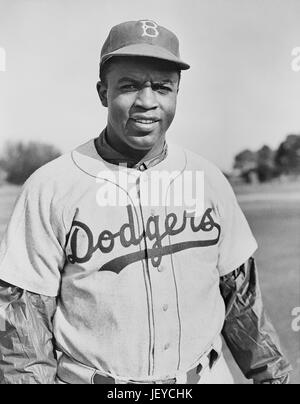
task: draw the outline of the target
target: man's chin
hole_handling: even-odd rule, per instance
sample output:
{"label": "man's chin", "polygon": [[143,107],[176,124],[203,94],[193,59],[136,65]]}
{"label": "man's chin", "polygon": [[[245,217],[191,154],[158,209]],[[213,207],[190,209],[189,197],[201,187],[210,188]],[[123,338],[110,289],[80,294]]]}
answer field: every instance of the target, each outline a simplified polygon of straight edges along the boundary
{"label": "man's chin", "polygon": [[150,135],[152,134],[146,135],[145,134],[141,136],[131,136],[131,137],[127,139],[127,144],[132,148],[136,150],[145,151],[150,150],[157,144],[158,140],[156,136]]}

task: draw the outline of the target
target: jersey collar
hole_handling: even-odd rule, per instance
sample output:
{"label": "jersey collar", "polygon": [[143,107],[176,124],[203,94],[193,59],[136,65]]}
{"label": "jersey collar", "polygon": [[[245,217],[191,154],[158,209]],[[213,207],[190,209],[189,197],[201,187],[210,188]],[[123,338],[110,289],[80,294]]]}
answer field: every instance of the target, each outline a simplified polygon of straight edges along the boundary
{"label": "jersey collar", "polygon": [[[124,170],[129,175],[139,177],[143,172],[133,168],[129,168],[124,165],[117,165],[107,162],[99,155],[95,146],[95,140],[98,138],[94,138],[79,146],[71,152],[71,156],[74,163],[81,171],[92,177],[98,178],[100,173],[101,177],[106,173],[109,177],[109,172],[113,171]],[[165,159],[155,165],[149,166],[147,170],[144,172],[145,174],[156,169],[160,171],[162,170],[171,171],[183,171],[186,166],[186,154],[184,150],[176,145],[168,142],[168,153]]]}

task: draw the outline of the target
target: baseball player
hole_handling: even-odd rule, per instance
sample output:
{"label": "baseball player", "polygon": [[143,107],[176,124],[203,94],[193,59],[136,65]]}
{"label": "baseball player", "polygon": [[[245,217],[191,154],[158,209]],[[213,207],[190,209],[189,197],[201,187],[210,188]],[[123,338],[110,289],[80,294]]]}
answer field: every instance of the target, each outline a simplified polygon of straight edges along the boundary
{"label": "baseball player", "polygon": [[107,125],[100,135],[37,170],[24,184],[0,248],[0,381],[5,384],[158,384],[198,383],[203,384],[231,384],[233,380],[222,354],[222,333],[244,375],[256,383],[287,384],[290,367],[281,352],[275,331],[264,312],[253,255],[257,244],[228,182],[217,168],[200,156],[172,144],[166,134],[174,118],[182,70],[188,70],[190,66],[180,58],[178,40],[174,33],[152,21],[143,20],[123,23],[112,28],[101,52],[100,77],[97,88],[102,104],[108,111]]}

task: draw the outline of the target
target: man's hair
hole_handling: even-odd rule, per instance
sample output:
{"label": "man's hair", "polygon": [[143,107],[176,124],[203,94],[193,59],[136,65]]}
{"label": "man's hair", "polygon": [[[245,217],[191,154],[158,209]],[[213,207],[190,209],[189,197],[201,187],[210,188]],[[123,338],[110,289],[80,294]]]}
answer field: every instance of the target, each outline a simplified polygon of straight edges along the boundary
{"label": "man's hair", "polygon": [[[99,74],[100,80],[104,85],[107,85],[107,76],[113,64],[119,60],[121,60],[125,58],[120,56],[118,58],[117,56],[110,59],[102,65],[101,69]],[[176,71],[178,74],[179,78],[179,82],[180,84],[181,76],[181,71],[175,63],[169,62],[165,62],[165,60],[162,64],[163,68],[167,70],[167,69]],[[157,63],[158,63],[158,59],[147,57],[147,59],[153,60]],[[134,56],[128,56],[128,58],[134,58]]]}

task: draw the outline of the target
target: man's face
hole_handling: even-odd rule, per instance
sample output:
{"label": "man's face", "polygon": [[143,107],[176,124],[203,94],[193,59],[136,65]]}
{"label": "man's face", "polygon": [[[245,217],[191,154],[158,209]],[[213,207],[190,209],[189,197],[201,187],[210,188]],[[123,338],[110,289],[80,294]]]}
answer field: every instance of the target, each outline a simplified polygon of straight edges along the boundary
{"label": "man's face", "polygon": [[106,77],[105,83],[101,83],[98,89],[103,105],[108,107],[108,136],[116,144],[117,141],[120,147],[138,150],[150,150],[156,145],[164,141],[165,134],[172,122],[175,115],[179,82],[179,73],[172,67],[166,63],[145,58],[129,58],[123,57],[115,60],[109,68]]}

